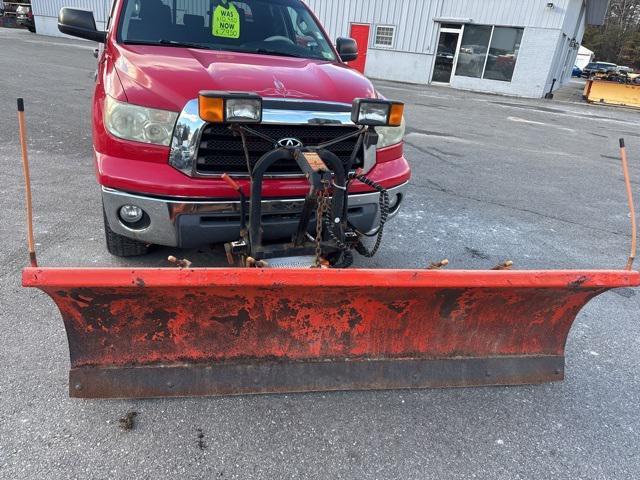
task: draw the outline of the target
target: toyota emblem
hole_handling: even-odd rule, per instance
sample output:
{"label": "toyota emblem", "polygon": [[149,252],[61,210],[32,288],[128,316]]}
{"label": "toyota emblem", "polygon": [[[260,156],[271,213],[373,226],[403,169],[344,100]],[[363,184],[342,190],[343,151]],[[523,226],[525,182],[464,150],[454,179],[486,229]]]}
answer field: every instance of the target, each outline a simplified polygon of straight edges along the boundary
{"label": "toyota emblem", "polygon": [[277,142],[278,146],[288,148],[298,148],[303,147],[303,145],[302,141],[296,138],[285,138],[281,139]]}

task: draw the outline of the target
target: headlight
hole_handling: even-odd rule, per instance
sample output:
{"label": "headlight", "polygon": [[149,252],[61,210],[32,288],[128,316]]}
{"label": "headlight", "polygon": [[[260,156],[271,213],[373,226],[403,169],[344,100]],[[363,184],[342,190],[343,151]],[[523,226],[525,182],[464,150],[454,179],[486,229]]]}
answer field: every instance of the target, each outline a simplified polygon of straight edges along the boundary
{"label": "headlight", "polygon": [[398,144],[403,141],[405,133],[405,120],[403,116],[401,124],[399,127],[375,127],[375,129],[378,134],[379,138],[377,148],[382,148]]}
{"label": "headlight", "polygon": [[174,112],[143,107],[121,102],[107,96],[105,102],[105,111],[104,115],[105,125],[108,131],[115,136],[123,139],[146,143],[166,146],[170,144],[172,133],[178,114]]}

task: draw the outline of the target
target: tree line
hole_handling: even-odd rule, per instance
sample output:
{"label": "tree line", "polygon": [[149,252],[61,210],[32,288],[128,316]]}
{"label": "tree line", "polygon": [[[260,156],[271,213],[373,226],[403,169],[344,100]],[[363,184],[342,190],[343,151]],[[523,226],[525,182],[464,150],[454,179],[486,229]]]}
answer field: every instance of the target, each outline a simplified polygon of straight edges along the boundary
{"label": "tree line", "polygon": [[604,26],[588,26],[582,43],[587,48],[594,51],[596,60],[608,62],[640,69],[640,0],[611,0]]}

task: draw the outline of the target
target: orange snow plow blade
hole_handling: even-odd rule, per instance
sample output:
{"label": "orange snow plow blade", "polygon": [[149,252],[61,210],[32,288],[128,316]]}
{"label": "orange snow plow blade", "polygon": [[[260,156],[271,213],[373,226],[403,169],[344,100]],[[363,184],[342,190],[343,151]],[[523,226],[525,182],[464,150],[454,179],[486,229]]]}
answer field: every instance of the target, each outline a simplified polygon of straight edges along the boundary
{"label": "orange snow plow blade", "polygon": [[57,303],[67,331],[71,359],[70,396],[88,398],[152,397],[287,392],[530,384],[561,380],[564,376],[564,347],[572,324],[581,308],[596,296],[612,288],[640,286],[640,273],[631,271],[495,271],[204,269],[65,269],[29,267],[23,271],[23,286],[40,288]]}

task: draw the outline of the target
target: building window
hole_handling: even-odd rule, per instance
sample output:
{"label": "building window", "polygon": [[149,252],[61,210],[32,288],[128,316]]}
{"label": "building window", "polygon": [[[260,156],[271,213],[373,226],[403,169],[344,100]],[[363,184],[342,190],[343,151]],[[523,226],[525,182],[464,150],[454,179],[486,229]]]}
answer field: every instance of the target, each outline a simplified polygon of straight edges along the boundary
{"label": "building window", "polygon": [[523,28],[503,27],[496,27],[481,25],[466,25],[465,27],[457,62],[456,71],[457,76],[488,79],[509,82],[512,78],[523,34]]}
{"label": "building window", "polygon": [[477,78],[481,78],[483,73],[488,51],[488,47],[491,40],[492,27],[481,25],[466,25],[458,56],[458,60],[456,68],[456,75]]}
{"label": "building window", "polygon": [[395,26],[385,26],[381,25],[376,27],[374,47],[391,48],[394,46]]}
{"label": "building window", "polygon": [[519,51],[523,33],[523,29],[519,28],[501,27],[495,27],[493,33],[489,55],[487,60],[484,74],[484,78],[503,81],[511,81],[513,74],[517,57]]}

